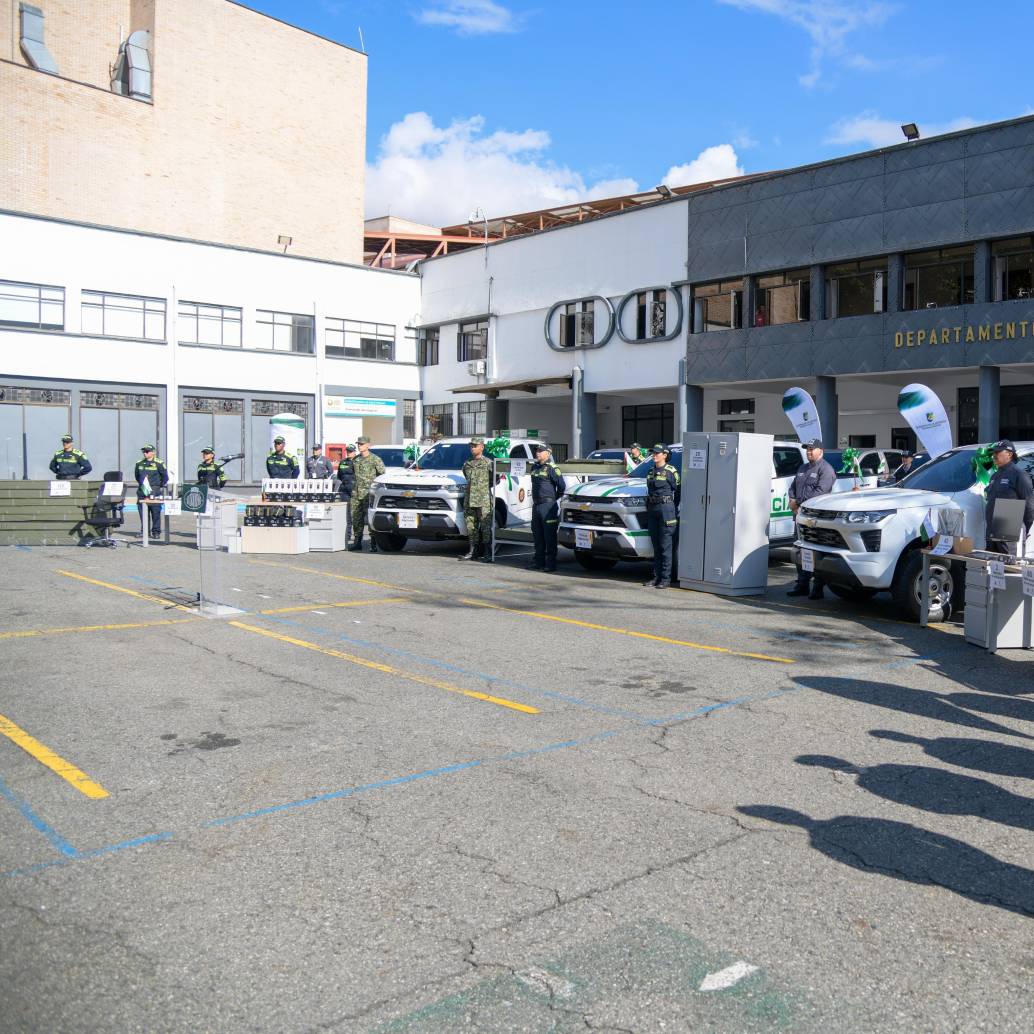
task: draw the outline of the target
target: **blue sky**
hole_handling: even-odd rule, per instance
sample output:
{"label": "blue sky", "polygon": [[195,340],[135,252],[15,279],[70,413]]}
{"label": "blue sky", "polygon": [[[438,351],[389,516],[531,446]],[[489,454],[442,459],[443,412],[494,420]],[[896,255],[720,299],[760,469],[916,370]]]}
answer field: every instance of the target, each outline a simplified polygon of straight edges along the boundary
{"label": "blue sky", "polygon": [[358,49],[360,25],[369,57],[367,215],[392,213],[438,224],[465,221],[477,206],[496,216],[591,197],[791,166],[901,141],[899,124],[916,120],[925,135],[1034,112],[1034,82],[1023,42],[1031,19],[1029,3],[1003,0],[989,8],[961,0],[665,0],[528,3],[491,0],[251,0],[248,5]]}

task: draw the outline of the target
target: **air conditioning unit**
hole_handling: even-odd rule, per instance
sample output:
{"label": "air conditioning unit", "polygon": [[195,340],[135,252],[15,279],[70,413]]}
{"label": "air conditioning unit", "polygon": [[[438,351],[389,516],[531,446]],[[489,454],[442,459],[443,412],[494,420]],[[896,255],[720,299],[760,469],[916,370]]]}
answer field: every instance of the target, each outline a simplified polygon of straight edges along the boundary
{"label": "air conditioning unit", "polygon": [[468,374],[471,376],[482,376],[486,374],[487,366],[485,360],[476,360],[468,363]]}

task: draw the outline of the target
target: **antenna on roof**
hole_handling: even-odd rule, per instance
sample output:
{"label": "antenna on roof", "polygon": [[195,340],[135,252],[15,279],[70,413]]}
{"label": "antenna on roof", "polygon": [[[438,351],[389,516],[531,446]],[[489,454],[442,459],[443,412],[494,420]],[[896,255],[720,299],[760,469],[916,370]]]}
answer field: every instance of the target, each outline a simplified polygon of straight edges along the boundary
{"label": "antenna on roof", "polygon": [[360,47],[361,51],[366,54],[365,43],[361,26],[358,26],[358,30],[360,41]]}

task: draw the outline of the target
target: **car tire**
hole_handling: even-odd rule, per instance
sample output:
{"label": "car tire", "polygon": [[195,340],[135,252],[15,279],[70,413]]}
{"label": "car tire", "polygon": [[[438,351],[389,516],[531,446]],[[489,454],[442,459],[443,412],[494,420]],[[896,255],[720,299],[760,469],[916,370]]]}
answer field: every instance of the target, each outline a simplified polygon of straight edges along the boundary
{"label": "car tire", "polygon": [[[923,556],[919,549],[913,549],[908,553],[899,566],[891,589],[891,593],[903,617],[914,622],[919,622],[921,605],[919,595]],[[955,581],[950,562],[946,563],[937,558],[930,557],[931,596],[928,621],[936,623],[948,620],[952,611],[952,596],[955,589]]]}
{"label": "car tire", "polygon": [[407,540],[405,536],[392,532],[374,532],[372,536],[379,550],[386,552],[397,552],[402,551],[405,547]]}
{"label": "car tire", "polygon": [[583,550],[575,550],[575,559],[582,568],[588,571],[600,572],[611,570],[616,566],[617,560],[610,558],[597,556]]}
{"label": "car tire", "polygon": [[826,584],[830,591],[837,597],[843,600],[858,602],[865,601],[873,598],[879,590],[862,587],[855,587]]}

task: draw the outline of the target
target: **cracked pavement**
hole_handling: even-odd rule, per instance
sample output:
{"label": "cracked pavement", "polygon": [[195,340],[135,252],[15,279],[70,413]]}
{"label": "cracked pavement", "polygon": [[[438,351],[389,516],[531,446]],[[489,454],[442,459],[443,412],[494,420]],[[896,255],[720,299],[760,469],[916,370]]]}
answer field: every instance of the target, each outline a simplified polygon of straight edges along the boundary
{"label": "cracked pavement", "polygon": [[[241,621],[206,621],[134,595],[173,585],[180,600],[198,586],[198,559],[181,518],[171,547],[105,553],[52,549],[6,552],[8,611],[1,638],[5,661],[0,713],[101,784],[110,796],[92,801],[6,737],[0,743],[0,1031],[507,1032],[1027,1031],[1034,948],[1034,662],[1021,652],[992,657],[964,643],[957,627],[924,630],[895,621],[888,601],[789,603],[784,594],[793,569],[775,561],[765,598],[732,600],[681,591],[645,592],[635,567],[592,577],[564,558],[559,577],[528,572],[514,563],[458,566],[449,546],[386,554],[224,559],[223,583]],[[488,695],[538,710],[530,714],[462,693]],[[74,631],[99,624],[142,626]]]}

